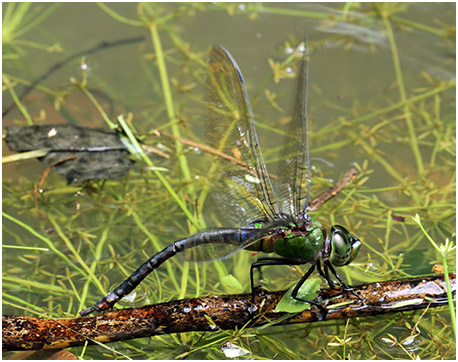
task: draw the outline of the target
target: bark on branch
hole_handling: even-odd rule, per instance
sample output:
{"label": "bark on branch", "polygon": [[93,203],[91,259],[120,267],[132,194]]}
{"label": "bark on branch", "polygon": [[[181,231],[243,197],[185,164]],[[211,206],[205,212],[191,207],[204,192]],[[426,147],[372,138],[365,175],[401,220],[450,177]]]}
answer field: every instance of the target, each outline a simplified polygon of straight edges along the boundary
{"label": "bark on branch", "polygon": [[[219,329],[233,329],[244,325],[249,322],[252,327],[268,324],[286,324],[310,322],[321,320],[341,319],[405,311],[447,305],[446,284],[443,275],[432,276],[383,282],[371,283],[354,287],[354,291],[363,298],[363,302],[351,294],[328,289],[319,291],[317,300],[327,306],[328,312],[325,318],[319,309],[314,307],[301,313],[294,315],[272,312],[285,291],[277,292],[257,291],[256,302],[258,306],[264,300],[263,308],[253,319],[248,310],[251,304],[251,294],[214,296],[174,301],[138,308],[131,308],[112,311],[93,317],[54,320],[31,317],[3,316],[2,331],[3,350],[55,349],[82,345],[87,341],[91,343],[99,342],[104,343],[162,334],[196,331],[213,331]],[[456,277],[453,273],[450,277],[452,293],[456,291]],[[350,304],[333,307],[332,305],[346,302]]]}

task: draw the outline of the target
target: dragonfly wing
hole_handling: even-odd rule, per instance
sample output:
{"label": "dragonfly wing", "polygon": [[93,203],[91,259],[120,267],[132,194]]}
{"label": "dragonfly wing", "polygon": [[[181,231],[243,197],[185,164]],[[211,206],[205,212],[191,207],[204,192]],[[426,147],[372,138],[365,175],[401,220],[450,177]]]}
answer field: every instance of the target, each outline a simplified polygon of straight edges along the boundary
{"label": "dragonfly wing", "polygon": [[[232,256],[242,250],[252,247],[255,243],[269,235],[274,234],[280,227],[275,222],[270,225],[261,229],[255,229],[251,226],[244,228],[235,228],[231,229],[225,228],[219,228],[207,229],[194,236],[202,236],[202,242],[192,243],[187,244],[184,256],[187,261],[197,262],[204,261],[211,261],[224,259]],[[247,237],[242,240],[238,237],[246,231]],[[256,251],[256,248],[250,250]]]}
{"label": "dragonfly wing", "polygon": [[237,246],[230,244],[202,244],[194,247],[188,248],[185,250],[184,257],[185,261],[196,262],[203,262],[219,260],[227,258],[237,253],[243,249]]}
{"label": "dragonfly wing", "polygon": [[261,152],[254,124],[252,112],[246,88],[242,74],[234,59],[224,47],[217,45],[211,51],[208,66],[208,75],[205,92],[206,120],[206,132],[211,147],[222,155],[214,155],[208,175],[210,183],[218,204],[224,210],[220,213],[232,221],[236,220],[242,225],[256,218],[263,217],[274,220],[281,213]]}
{"label": "dragonfly wing", "polygon": [[307,104],[308,92],[308,52],[306,43],[300,63],[300,69],[298,75],[296,97],[293,116],[289,124],[287,134],[285,137],[278,172],[279,177],[277,189],[282,209],[294,216],[301,212],[305,214],[309,201],[311,183],[308,132]]}

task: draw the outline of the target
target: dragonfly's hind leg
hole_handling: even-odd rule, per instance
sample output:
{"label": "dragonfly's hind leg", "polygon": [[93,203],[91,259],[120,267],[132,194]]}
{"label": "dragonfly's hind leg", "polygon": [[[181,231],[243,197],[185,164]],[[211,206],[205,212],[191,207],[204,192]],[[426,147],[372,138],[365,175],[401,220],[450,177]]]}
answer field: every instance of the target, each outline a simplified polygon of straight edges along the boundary
{"label": "dragonfly's hind leg", "polygon": [[302,263],[283,258],[267,257],[264,258],[260,258],[255,262],[251,264],[250,273],[250,278],[252,294],[252,303],[254,306],[255,302],[255,294],[254,289],[255,291],[254,276],[254,269],[258,269],[262,276],[262,274],[261,267],[265,266],[282,265],[298,265]]}
{"label": "dragonfly's hind leg", "polygon": [[[252,306],[255,311],[255,298],[254,275],[254,269],[258,269],[261,273],[261,267],[265,266],[282,265],[301,265],[304,263],[302,262],[282,258],[269,257],[271,258],[261,258],[256,262],[251,265],[250,273],[250,277],[252,293]],[[292,293],[292,297],[297,300],[309,303],[318,307],[327,314],[326,310],[320,303],[313,301],[297,297],[298,291],[302,285],[310,276],[313,272],[315,268],[315,263],[311,267],[298,283],[294,289]]]}

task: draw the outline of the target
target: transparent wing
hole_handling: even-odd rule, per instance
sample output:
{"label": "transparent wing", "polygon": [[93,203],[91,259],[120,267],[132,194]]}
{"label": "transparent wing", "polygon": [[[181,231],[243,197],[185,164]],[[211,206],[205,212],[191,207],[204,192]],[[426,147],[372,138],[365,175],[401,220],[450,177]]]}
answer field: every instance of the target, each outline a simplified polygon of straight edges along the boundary
{"label": "transparent wing", "polygon": [[[218,228],[208,229],[190,237],[194,239],[191,243],[186,243],[186,249],[183,255],[187,261],[199,262],[200,261],[210,261],[223,259],[231,256],[244,249],[259,251],[259,247],[258,242],[267,236],[271,236],[278,232],[280,226],[285,226],[289,223],[284,220],[272,222],[259,229],[255,229],[252,225],[244,227],[232,229],[228,228]],[[239,235],[245,231],[248,236],[241,241]]]}
{"label": "transparent wing", "polygon": [[[191,245],[186,248],[184,255],[185,260],[193,262],[210,261],[225,259],[235,254],[259,240],[265,236],[265,231],[260,230],[249,238],[247,238],[241,243],[235,238],[226,238],[226,240],[220,240],[216,237],[213,243],[203,243],[196,245]],[[222,230],[224,229],[207,229],[204,233],[208,231],[210,232]]]}
{"label": "transparent wing", "polygon": [[307,103],[308,93],[308,54],[306,42],[300,64],[298,76],[296,97],[293,116],[288,128],[284,141],[281,155],[281,159],[278,169],[279,180],[276,183],[276,187],[281,204],[281,208],[292,215],[305,214],[309,201],[311,183],[308,132]]}
{"label": "transparent wing", "polygon": [[261,152],[254,124],[252,112],[243,77],[235,61],[224,47],[216,44],[211,51],[208,66],[208,75],[205,92],[206,120],[205,130],[211,147],[233,158],[236,162],[225,159],[217,156],[213,157],[208,176],[213,194],[218,204],[223,209],[221,213],[231,221],[238,221],[241,226],[257,218],[264,217],[270,220],[278,218],[281,213]]}

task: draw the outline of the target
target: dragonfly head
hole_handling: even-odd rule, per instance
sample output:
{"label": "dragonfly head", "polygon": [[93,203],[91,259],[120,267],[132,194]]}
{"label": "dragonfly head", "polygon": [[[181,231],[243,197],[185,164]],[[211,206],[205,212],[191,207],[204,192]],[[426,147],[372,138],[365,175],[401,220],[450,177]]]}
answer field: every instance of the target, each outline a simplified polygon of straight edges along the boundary
{"label": "dragonfly head", "polygon": [[334,225],[331,229],[331,244],[332,248],[331,257],[331,263],[335,266],[344,266],[349,264],[357,255],[361,247],[361,243],[360,239],[355,236],[351,235],[344,227],[338,225]]}

